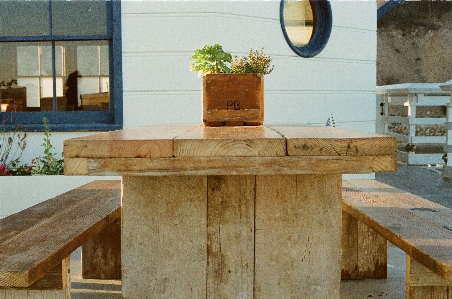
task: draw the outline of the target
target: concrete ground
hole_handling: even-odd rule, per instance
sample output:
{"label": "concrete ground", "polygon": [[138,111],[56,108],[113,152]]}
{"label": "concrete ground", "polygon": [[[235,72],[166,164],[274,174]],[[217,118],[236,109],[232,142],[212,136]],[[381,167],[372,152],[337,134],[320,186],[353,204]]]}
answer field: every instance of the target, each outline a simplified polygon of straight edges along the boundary
{"label": "concrete ground", "polygon": [[[376,173],[376,180],[420,196],[448,207],[452,209],[452,181],[442,178],[441,169],[434,167],[398,165],[398,170],[393,173]],[[405,298],[405,253],[390,243],[388,246],[388,279],[384,280],[341,281],[341,299],[360,299],[377,298],[400,299]],[[81,278],[80,263],[80,250],[76,250],[71,256],[71,269],[72,289],[71,293],[72,299],[112,299],[121,298],[121,282],[113,280],[101,281],[103,280],[85,280]],[[308,299],[318,299],[316,298],[305,298]]]}

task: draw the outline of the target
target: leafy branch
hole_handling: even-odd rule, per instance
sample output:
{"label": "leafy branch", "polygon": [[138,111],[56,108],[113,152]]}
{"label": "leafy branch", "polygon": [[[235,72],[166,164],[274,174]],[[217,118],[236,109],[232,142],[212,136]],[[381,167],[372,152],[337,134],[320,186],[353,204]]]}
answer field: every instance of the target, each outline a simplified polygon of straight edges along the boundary
{"label": "leafy branch", "polygon": [[231,64],[231,72],[240,74],[249,73],[254,73],[263,75],[270,74],[273,70],[275,66],[270,66],[272,59],[264,54],[264,49],[262,48],[259,53],[257,50],[253,52],[253,49],[250,49],[247,57],[238,58],[235,54],[233,60]]}
{"label": "leafy branch", "polygon": [[47,118],[43,118],[44,126],[44,141],[42,145],[44,148],[44,157],[39,157],[33,160],[31,173],[34,175],[60,175],[64,173],[64,160],[57,158],[55,153],[52,152],[53,147],[51,143],[50,136],[50,130]]}

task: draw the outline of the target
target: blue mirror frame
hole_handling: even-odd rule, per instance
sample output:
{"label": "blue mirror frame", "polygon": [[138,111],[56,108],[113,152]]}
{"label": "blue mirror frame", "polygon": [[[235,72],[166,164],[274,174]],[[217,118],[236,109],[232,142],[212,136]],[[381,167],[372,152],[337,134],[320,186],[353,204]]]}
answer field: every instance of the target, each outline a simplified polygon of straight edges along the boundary
{"label": "blue mirror frame", "polygon": [[285,28],[284,17],[284,1],[286,0],[281,0],[280,5],[280,22],[284,37],[286,41],[292,50],[298,55],[304,57],[312,57],[317,55],[323,50],[327,43],[329,39],[331,33],[332,27],[332,12],[330,2],[325,0],[310,0],[311,5],[313,8],[315,27],[311,40],[305,45],[301,47],[294,45],[290,39],[287,33]]}

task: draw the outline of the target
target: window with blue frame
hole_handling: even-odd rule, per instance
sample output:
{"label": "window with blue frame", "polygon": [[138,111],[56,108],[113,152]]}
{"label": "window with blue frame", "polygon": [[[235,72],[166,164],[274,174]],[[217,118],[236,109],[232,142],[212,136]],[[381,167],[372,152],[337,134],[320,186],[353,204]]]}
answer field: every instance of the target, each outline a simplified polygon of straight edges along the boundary
{"label": "window with blue frame", "polygon": [[320,53],[325,47],[330,37],[332,26],[332,13],[329,1],[325,0],[281,0],[280,5],[280,21],[284,37],[292,50],[301,57],[313,57]]}
{"label": "window with blue frame", "polygon": [[8,115],[13,113],[13,122],[30,129],[42,129],[42,121],[45,116],[51,125],[52,130],[114,130],[122,127],[122,87],[120,1],[94,0],[75,0],[71,1],[53,0],[17,0],[13,1],[0,1],[0,114]]}

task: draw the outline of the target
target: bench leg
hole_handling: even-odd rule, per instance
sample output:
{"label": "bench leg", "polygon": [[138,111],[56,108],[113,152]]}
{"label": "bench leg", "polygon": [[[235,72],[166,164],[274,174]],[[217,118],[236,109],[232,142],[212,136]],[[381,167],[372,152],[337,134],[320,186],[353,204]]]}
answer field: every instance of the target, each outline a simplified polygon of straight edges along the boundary
{"label": "bench leg", "polygon": [[341,260],[341,279],[346,280],[373,279],[387,279],[387,241],[378,234],[363,223],[344,211],[342,213],[342,222],[341,245],[342,249]]}
{"label": "bench leg", "polygon": [[71,299],[70,292],[70,257],[67,257],[59,264],[30,286],[26,288],[8,288],[0,289],[0,299],[7,298],[34,299]]}
{"label": "bench leg", "polygon": [[425,267],[407,255],[406,260],[406,299],[423,299],[427,298],[444,299],[452,299],[452,282],[449,281],[441,277]]}
{"label": "bench leg", "polygon": [[121,279],[121,220],[117,219],[104,229],[97,235],[92,238],[83,245],[82,246],[82,278],[87,279]]}

